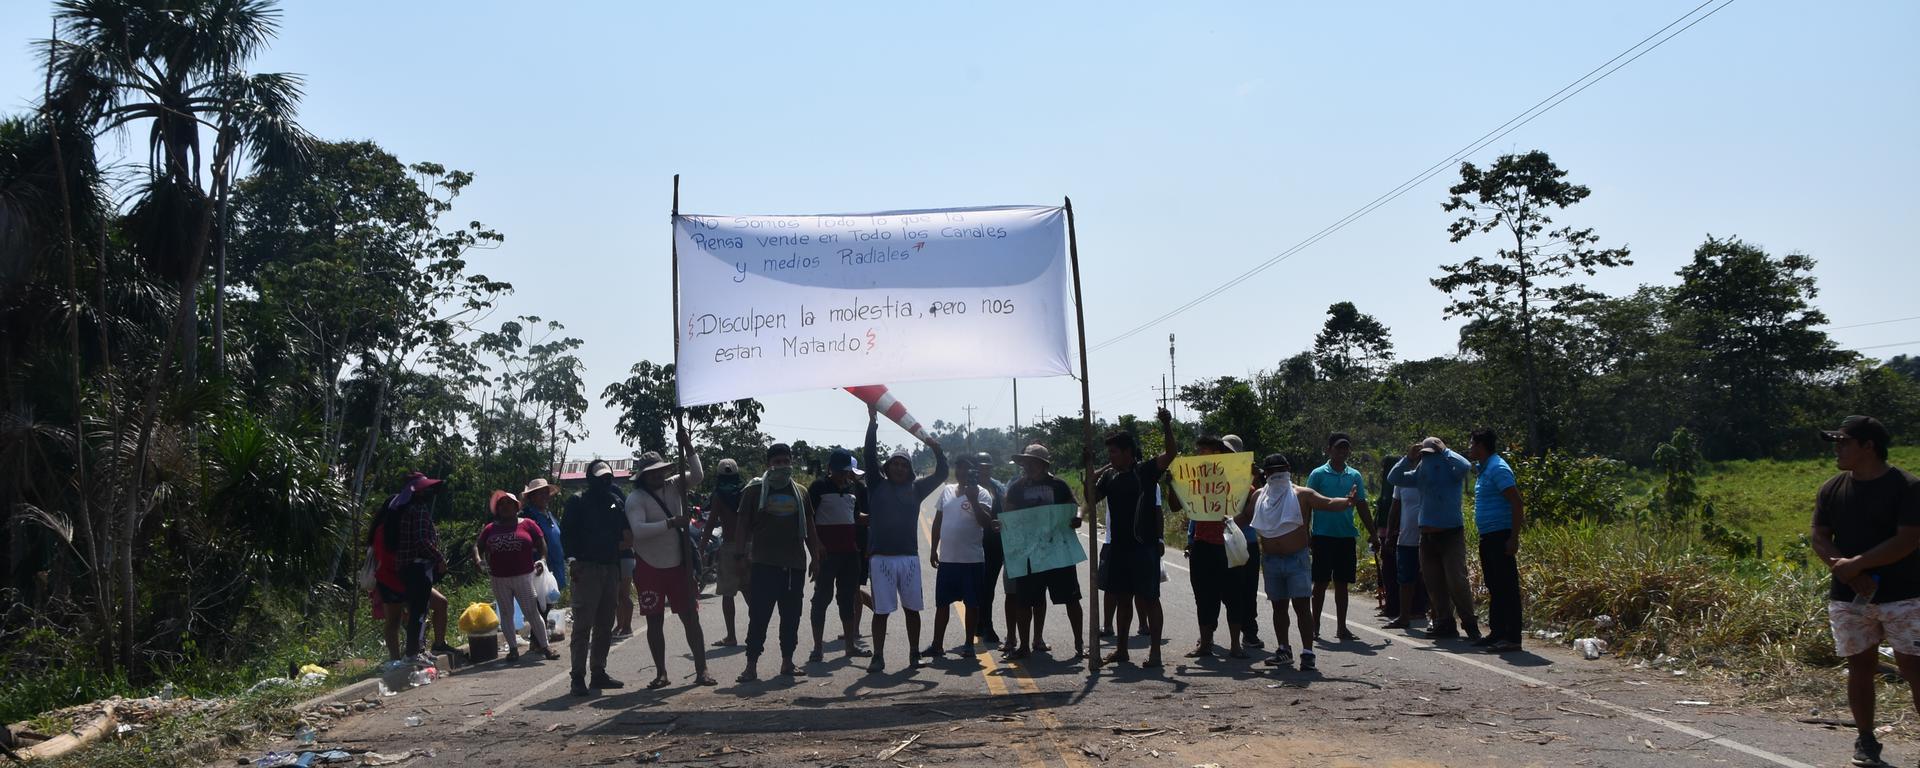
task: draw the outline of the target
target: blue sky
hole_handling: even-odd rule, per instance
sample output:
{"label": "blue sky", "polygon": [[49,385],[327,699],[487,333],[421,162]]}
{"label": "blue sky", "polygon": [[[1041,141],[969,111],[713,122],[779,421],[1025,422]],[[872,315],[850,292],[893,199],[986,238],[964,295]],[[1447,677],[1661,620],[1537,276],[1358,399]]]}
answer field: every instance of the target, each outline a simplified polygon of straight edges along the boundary
{"label": "blue sky", "polygon": [[[692,213],[830,212],[1075,201],[1087,296],[1088,339],[1096,345],[1279,252],[1456,150],[1693,7],[1694,3],[1093,3],[833,4],[376,2],[306,0],[286,4],[281,37],[254,67],[307,76],[303,124],[324,139],[373,139],[406,161],[432,160],[478,175],[457,213],[503,231],[505,247],[475,257],[475,268],[517,286],[496,317],[530,313],[561,321],[585,342],[591,435],[573,454],[625,454],[597,394],[640,359],[671,359],[668,205],[671,174],[682,173],[682,210]],[[1667,282],[1707,235],[1742,237],[1778,253],[1801,250],[1819,260],[1820,304],[1838,327],[1915,315],[1920,263],[1908,226],[1920,215],[1920,46],[1920,3],[1823,4],[1741,0],[1472,158],[1542,148],[1594,194],[1560,220],[1597,229],[1604,245],[1631,245],[1636,263],[1591,281],[1610,293]],[[1390,326],[1403,359],[1450,353],[1459,326],[1440,317],[1445,297],[1427,283],[1441,265],[1490,250],[1491,242],[1448,244],[1441,205],[1449,172],[1199,309],[1091,356],[1093,402],[1100,414],[1151,413],[1171,331],[1180,335],[1179,380],[1257,371],[1309,346],[1329,303],[1349,299]],[[766,430],[778,439],[850,443],[860,438],[864,409],[845,393],[827,392],[767,397]],[[26,110],[39,92],[41,76],[28,45],[48,28],[50,4],[21,0],[0,6],[0,109]],[[938,419],[1006,424],[1013,418],[1007,381],[899,384],[894,390],[925,423]],[[1021,420],[1078,410],[1078,384],[1064,378],[1021,382]],[[1834,330],[1849,348],[1920,340],[1918,320]],[[1920,354],[1920,343],[1867,351],[1869,355]]]}

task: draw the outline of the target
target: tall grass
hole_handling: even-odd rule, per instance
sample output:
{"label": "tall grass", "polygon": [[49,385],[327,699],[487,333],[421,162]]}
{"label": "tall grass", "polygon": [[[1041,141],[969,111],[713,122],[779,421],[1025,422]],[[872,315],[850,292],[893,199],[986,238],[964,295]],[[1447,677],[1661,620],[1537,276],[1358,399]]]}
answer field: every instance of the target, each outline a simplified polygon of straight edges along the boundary
{"label": "tall grass", "polygon": [[[1703,665],[1733,668],[1747,675],[1765,675],[1797,664],[1829,666],[1835,663],[1825,612],[1827,579],[1824,573],[1788,562],[1733,557],[1689,525],[1570,522],[1531,528],[1523,538],[1522,578],[1530,627],[1563,627],[1570,635],[1606,638],[1617,652],[1646,658],[1665,654]],[[1602,630],[1594,620],[1603,614],[1614,618],[1614,626]]]}

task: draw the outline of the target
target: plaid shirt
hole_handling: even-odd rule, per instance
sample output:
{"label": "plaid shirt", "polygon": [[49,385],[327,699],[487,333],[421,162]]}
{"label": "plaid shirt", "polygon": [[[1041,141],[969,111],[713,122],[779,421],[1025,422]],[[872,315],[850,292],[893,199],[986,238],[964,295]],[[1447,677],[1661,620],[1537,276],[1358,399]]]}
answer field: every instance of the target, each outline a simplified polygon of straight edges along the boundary
{"label": "plaid shirt", "polygon": [[438,563],[442,558],[437,531],[435,527],[430,503],[409,503],[399,512],[396,533],[398,537],[394,549],[397,560],[402,563],[424,560]]}

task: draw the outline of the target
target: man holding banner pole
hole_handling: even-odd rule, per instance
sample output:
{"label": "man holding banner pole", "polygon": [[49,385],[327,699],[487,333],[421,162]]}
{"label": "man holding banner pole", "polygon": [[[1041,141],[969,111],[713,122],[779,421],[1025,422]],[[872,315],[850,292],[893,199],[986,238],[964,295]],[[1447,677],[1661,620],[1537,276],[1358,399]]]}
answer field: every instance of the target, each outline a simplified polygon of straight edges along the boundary
{"label": "man holding banner pole", "polygon": [[878,410],[869,403],[869,424],[862,456],[867,466],[870,553],[870,577],[874,614],[872,625],[873,657],[869,673],[884,672],[887,622],[891,613],[904,609],[911,669],[919,667],[919,612],[925,608],[918,549],[920,508],[925,499],[941,486],[948,474],[947,458],[936,439],[922,438],[934,454],[936,465],[932,475],[915,479],[910,455],[905,450],[893,452],[884,464],[879,461],[877,448]]}

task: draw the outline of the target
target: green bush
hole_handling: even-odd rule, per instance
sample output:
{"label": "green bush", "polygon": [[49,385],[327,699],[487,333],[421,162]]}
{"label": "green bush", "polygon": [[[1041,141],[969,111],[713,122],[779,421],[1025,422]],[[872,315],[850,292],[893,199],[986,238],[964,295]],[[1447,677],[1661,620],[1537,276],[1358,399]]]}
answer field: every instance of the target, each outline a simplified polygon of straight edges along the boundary
{"label": "green bush", "polygon": [[1598,457],[1573,457],[1557,452],[1549,452],[1541,457],[1510,457],[1525,503],[1526,518],[1531,523],[1548,523],[1578,521],[1605,522],[1617,519],[1628,513],[1626,482],[1630,472],[1624,462]]}

